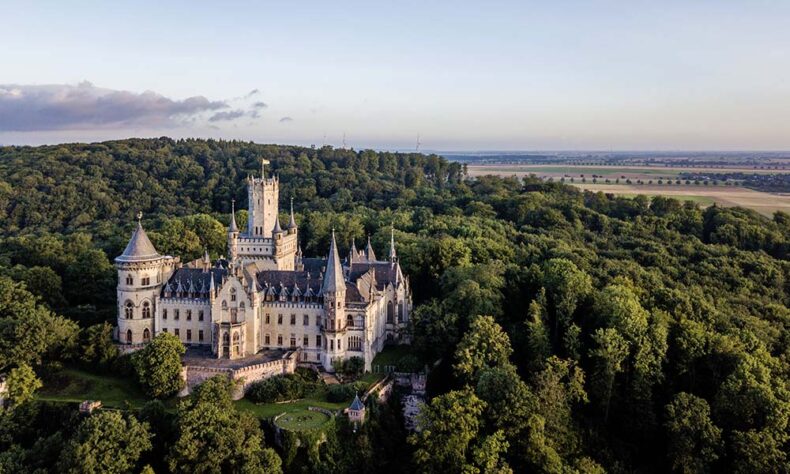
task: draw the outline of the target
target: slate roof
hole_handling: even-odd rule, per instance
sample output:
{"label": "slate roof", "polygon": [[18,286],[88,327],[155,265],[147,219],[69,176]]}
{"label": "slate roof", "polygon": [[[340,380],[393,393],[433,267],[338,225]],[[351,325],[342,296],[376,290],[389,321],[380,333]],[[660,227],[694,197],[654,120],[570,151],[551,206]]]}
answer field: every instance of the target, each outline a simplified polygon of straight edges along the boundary
{"label": "slate roof", "polygon": [[158,253],[145,232],[139,220],[137,226],[132,235],[131,238],[122,254],[114,259],[118,262],[139,262],[151,260],[155,260],[162,257]]}
{"label": "slate roof", "polygon": [[181,297],[181,295],[176,294],[180,286],[181,291],[187,292],[191,289],[199,294],[189,297],[194,297],[207,298],[210,285],[210,277],[213,275],[215,282],[215,287],[219,287],[223,277],[228,273],[226,269],[214,267],[205,272],[201,269],[184,267],[175,270],[161,292],[163,298],[168,291],[172,293],[171,297]]}
{"label": "slate roof", "polygon": [[376,262],[370,263],[363,262],[359,263],[355,263],[351,266],[351,270],[349,276],[350,281],[354,282],[367,272],[370,269],[374,269],[377,289],[381,290],[385,288],[388,283],[395,284],[397,277],[397,266],[393,265],[389,262]]}
{"label": "slate roof", "polygon": [[343,271],[338,252],[334,233],[333,229],[332,236],[327,263],[322,288],[322,293],[331,293],[345,290],[346,288]]}
{"label": "slate roof", "polygon": [[285,288],[289,295],[294,291],[294,285],[297,285],[302,295],[306,294],[309,288],[316,297],[319,294],[322,282],[316,274],[311,273],[309,280],[307,271],[266,270],[257,273],[257,277],[258,285],[266,291],[273,295],[280,296],[281,288]]}
{"label": "slate roof", "polygon": [[359,411],[363,410],[365,408],[358,395],[355,395],[355,397],[351,404],[349,408],[352,410]]}

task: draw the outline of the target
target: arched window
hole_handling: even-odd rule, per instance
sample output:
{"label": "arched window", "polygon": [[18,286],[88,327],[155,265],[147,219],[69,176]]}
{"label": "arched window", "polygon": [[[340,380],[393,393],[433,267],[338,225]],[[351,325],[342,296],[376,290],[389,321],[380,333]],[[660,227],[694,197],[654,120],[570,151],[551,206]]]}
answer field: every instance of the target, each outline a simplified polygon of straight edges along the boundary
{"label": "arched window", "polygon": [[143,303],[142,316],[144,319],[151,318],[151,310],[150,303],[147,301]]}
{"label": "arched window", "polygon": [[394,309],[393,304],[390,300],[387,304],[387,311],[386,322],[390,324],[394,323]]}
{"label": "arched window", "polygon": [[133,310],[134,306],[132,302],[128,300],[125,304],[125,318],[128,319],[133,319]]}
{"label": "arched window", "polygon": [[234,332],[233,336],[233,340],[234,344],[238,343],[240,338],[240,337],[238,332]]}
{"label": "arched window", "polygon": [[149,329],[145,328],[143,334],[143,341],[147,343],[148,342],[150,341],[150,333]]}
{"label": "arched window", "polygon": [[223,335],[223,342],[226,346],[227,345],[230,343],[230,336],[228,332],[225,332]]}
{"label": "arched window", "polygon": [[131,344],[132,342],[132,331],[130,328],[128,331],[127,329],[126,337],[127,341],[126,342]]}
{"label": "arched window", "polygon": [[241,302],[239,306],[241,310],[245,309],[245,303],[243,302]]}
{"label": "arched window", "polygon": [[398,317],[399,321],[403,321],[404,319],[404,307],[403,302],[399,302],[401,303],[398,303]]}
{"label": "arched window", "polygon": [[347,314],[347,326],[349,327],[353,327],[354,325],[354,321],[353,316],[349,314],[348,316]]}
{"label": "arched window", "polygon": [[133,276],[130,274],[129,273],[126,277],[126,284],[129,285],[133,285],[133,280],[134,282]]}
{"label": "arched window", "polygon": [[228,307],[227,302],[226,300],[222,300],[221,306],[223,310],[226,310]]}
{"label": "arched window", "polygon": [[235,302],[236,300],[236,290],[232,288],[230,291],[230,297],[232,302]]}

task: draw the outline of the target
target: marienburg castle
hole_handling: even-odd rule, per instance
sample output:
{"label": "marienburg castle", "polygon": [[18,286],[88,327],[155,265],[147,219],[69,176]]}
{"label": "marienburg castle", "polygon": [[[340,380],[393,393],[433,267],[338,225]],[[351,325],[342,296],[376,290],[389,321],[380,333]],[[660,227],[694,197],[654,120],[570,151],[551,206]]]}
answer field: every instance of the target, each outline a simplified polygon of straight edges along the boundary
{"label": "marienburg castle", "polygon": [[374,356],[388,342],[401,340],[411,307],[411,296],[408,278],[403,275],[396,254],[393,235],[386,261],[377,258],[369,240],[364,251],[358,251],[352,243],[347,257],[341,262],[333,231],[327,258],[303,258],[292,204],[289,224],[282,228],[279,219],[279,181],[277,177],[267,178],[263,165],[261,178],[247,178],[249,211],[246,232],[240,232],[233,213],[227,231],[229,256],[213,262],[207,256],[183,265],[178,257],[159,255],[139,221],[122,255],[115,259],[118,275],[118,337],[121,343],[135,345],[146,343],[159,332],[173,333],[185,344],[211,348],[204,352],[220,359],[241,359],[268,349],[299,349],[299,362],[316,364],[331,372],[335,361],[361,356],[368,371]]}

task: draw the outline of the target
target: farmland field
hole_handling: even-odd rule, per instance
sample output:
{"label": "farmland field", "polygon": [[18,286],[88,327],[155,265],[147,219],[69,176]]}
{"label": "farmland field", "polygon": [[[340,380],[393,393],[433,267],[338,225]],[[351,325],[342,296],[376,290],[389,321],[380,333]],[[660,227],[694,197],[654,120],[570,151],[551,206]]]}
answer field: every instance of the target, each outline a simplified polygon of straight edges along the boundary
{"label": "farmland field", "polygon": [[762,214],[770,217],[775,211],[779,210],[790,213],[790,195],[784,194],[765,193],[741,187],[727,186],[671,185],[625,185],[582,183],[577,183],[573,186],[583,189],[626,196],[642,194],[649,196],[659,196],[671,197],[681,200],[690,200],[698,203],[703,206],[715,204],[726,207],[742,207],[752,209]]}
{"label": "farmland field", "polygon": [[671,178],[676,179],[680,173],[726,173],[767,174],[790,173],[790,169],[780,170],[762,170],[743,167],[743,168],[730,167],[724,168],[682,167],[647,166],[607,166],[545,165],[493,164],[468,165],[469,176],[493,175],[508,176],[527,176],[531,174],[541,177],[571,177],[578,178],[582,175],[589,177],[593,175],[601,176],[605,178],[648,179]]}

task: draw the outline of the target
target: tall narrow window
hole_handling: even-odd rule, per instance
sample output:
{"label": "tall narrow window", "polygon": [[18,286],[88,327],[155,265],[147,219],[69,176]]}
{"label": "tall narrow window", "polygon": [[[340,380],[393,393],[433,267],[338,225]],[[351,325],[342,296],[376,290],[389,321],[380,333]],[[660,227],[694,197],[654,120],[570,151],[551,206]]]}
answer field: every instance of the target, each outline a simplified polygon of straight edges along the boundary
{"label": "tall narrow window", "polygon": [[125,305],[125,318],[128,319],[133,319],[133,304],[131,301],[127,301]]}
{"label": "tall narrow window", "polygon": [[163,309],[162,312],[162,318],[163,320],[167,320],[168,315],[168,311],[167,309]]}
{"label": "tall narrow window", "polygon": [[354,321],[353,316],[349,314],[348,316],[347,314],[347,322],[346,322],[348,327],[353,327],[354,325]]}
{"label": "tall narrow window", "polygon": [[296,316],[295,314],[291,314],[290,319],[290,323],[291,325],[295,325],[296,323]]}
{"label": "tall narrow window", "polygon": [[130,329],[128,330],[126,335],[127,339],[127,343],[129,343],[131,344],[133,340],[132,337],[132,330]]}
{"label": "tall narrow window", "polygon": [[148,328],[145,328],[143,332],[143,342],[147,342],[146,343],[150,341],[150,332]]}
{"label": "tall narrow window", "polygon": [[309,325],[309,315],[305,314],[303,316],[303,325],[305,326]]}
{"label": "tall narrow window", "polygon": [[309,337],[308,335],[304,335],[303,338],[303,347],[309,347]]}
{"label": "tall narrow window", "polygon": [[142,316],[145,320],[151,317],[151,308],[150,303],[147,301],[143,303]]}
{"label": "tall narrow window", "polygon": [[186,319],[187,321],[191,321],[192,319],[192,310],[186,310]]}
{"label": "tall narrow window", "polygon": [[180,318],[180,310],[178,309],[174,309],[174,320],[179,320]]}
{"label": "tall narrow window", "polygon": [[187,329],[186,337],[187,341],[190,341],[191,343],[192,337],[192,333],[191,329]]}
{"label": "tall narrow window", "polygon": [[199,310],[198,315],[198,319],[199,321],[203,321],[204,319],[204,312],[203,310]]}
{"label": "tall narrow window", "polygon": [[126,284],[129,285],[133,285],[134,280],[132,275],[130,273],[126,278]]}
{"label": "tall narrow window", "polygon": [[204,334],[203,330],[199,330],[198,333],[198,338],[199,342],[202,342],[204,339]]}

